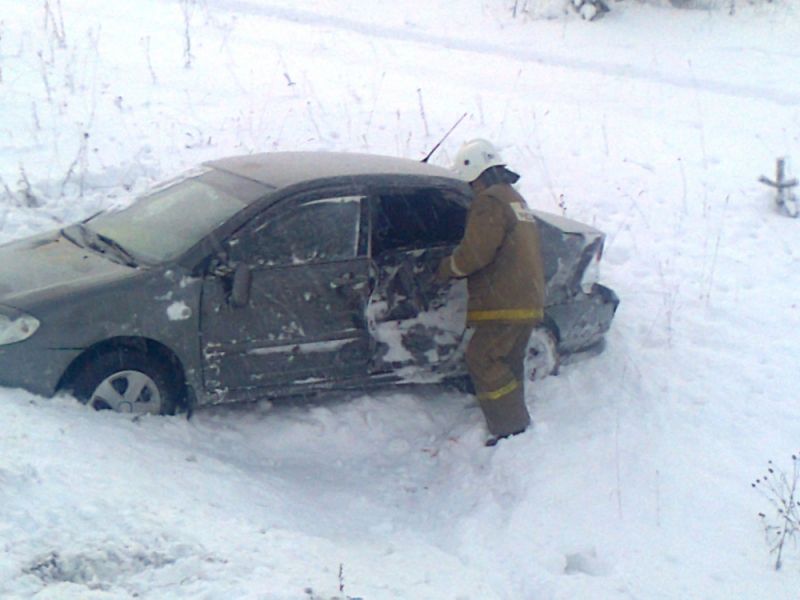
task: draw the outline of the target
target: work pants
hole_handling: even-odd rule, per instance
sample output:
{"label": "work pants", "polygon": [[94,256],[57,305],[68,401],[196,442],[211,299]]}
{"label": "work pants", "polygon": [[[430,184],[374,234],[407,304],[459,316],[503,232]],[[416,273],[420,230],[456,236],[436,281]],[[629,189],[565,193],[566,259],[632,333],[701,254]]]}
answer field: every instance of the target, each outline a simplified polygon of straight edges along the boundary
{"label": "work pants", "polygon": [[530,417],[525,403],[524,384],[524,358],[529,338],[534,326],[530,323],[520,324],[492,324],[474,325],[474,332],[466,351],[466,360],[470,375],[476,390],[478,401],[486,420],[489,431],[494,436],[501,437],[519,433],[525,430],[530,423]]}

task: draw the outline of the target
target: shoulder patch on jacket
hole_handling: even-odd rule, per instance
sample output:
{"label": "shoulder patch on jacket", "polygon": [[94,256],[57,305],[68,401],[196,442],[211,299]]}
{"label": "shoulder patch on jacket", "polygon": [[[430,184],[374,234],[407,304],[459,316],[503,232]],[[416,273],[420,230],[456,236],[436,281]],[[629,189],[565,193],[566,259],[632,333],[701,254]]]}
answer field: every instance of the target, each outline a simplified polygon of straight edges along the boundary
{"label": "shoulder patch on jacket", "polygon": [[535,223],[536,219],[534,213],[520,202],[511,202],[510,205],[516,217],[519,221]]}

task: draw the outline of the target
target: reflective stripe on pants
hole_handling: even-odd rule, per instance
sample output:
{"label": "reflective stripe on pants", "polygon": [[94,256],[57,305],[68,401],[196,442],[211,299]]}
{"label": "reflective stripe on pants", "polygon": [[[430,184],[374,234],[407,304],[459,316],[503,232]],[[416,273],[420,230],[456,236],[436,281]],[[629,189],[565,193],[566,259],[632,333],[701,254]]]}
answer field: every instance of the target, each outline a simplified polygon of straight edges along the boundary
{"label": "reflective stripe on pants", "polygon": [[495,390],[480,392],[478,394],[479,399],[484,400],[497,400],[514,391],[520,386],[520,381],[514,380],[509,383]]}

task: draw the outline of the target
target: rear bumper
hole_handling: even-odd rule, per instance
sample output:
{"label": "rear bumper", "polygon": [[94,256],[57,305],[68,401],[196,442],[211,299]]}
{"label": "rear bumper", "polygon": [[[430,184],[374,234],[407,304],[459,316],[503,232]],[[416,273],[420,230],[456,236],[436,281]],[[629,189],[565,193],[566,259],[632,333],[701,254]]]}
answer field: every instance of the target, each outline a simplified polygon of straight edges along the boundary
{"label": "rear bumper", "polygon": [[580,294],[572,298],[566,303],[548,306],[545,311],[546,316],[556,327],[559,338],[558,343],[559,354],[568,354],[584,350],[600,342],[605,334],[609,329],[619,303],[619,298],[613,290],[599,284],[595,284],[589,294]]}

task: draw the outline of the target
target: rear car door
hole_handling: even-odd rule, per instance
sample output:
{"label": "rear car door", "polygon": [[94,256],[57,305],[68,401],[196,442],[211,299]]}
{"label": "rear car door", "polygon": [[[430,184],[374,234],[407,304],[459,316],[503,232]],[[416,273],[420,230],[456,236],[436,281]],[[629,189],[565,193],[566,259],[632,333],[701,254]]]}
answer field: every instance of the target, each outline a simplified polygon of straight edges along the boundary
{"label": "rear car door", "polygon": [[250,222],[224,243],[225,261],[229,267],[244,264],[249,268],[251,279],[247,304],[236,308],[231,301],[232,276],[228,273],[211,273],[205,278],[201,308],[201,323],[205,385],[207,392],[221,396],[259,396],[275,387],[363,376],[370,353],[370,342],[365,319],[365,309],[369,292],[369,263],[366,248],[363,196],[348,190],[321,190],[281,202]]}
{"label": "rear car door", "polygon": [[371,199],[371,254],[376,268],[377,280],[369,306],[370,326],[377,343],[373,372],[399,371],[404,378],[416,380],[425,379],[433,372],[446,374],[462,366],[458,364],[463,348],[466,308],[466,286],[463,280],[437,284],[434,277],[441,258],[449,255],[463,236],[469,199],[462,191],[445,187],[394,187],[375,191]]}

